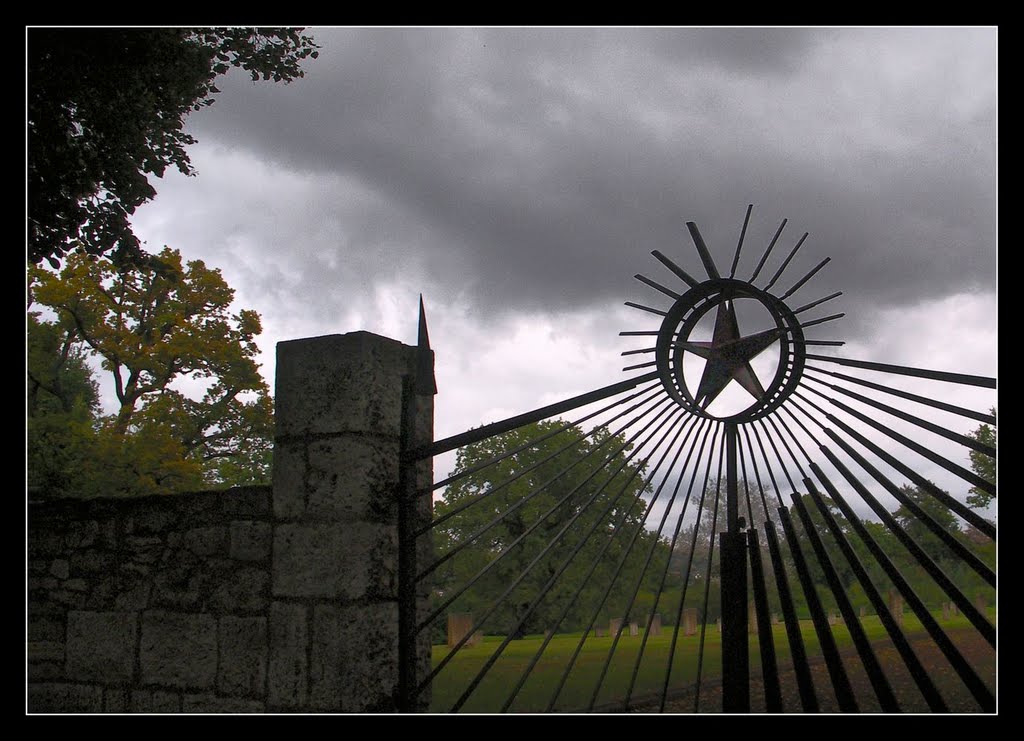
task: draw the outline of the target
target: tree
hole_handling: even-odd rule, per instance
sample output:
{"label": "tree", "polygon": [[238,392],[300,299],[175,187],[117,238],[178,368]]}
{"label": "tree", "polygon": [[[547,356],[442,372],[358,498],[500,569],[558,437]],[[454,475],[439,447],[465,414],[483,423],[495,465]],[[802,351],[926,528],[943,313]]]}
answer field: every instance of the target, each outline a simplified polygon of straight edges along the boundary
{"label": "tree", "polygon": [[[992,484],[996,483],[996,459],[977,451],[971,450],[969,456],[972,470],[979,476]],[[976,509],[985,509],[996,496],[975,486],[970,489],[967,501],[968,505]],[[997,435],[995,427],[982,424],[969,436],[979,442],[995,448],[997,443]],[[990,410],[991,416],[996,417],[996,410],[994,407]]]}
{"label": "tree", "polygon": [[[642,466],[626,460],[626,451],[615,453],[625,441],[600,427],[587,439],[581,429],[571,426],[535,444],[527,444],[565,425],[558,420],[531,424],[459,449],[453,476],[467,473],[446,488],[443,499],[434,506],[438,518],[475,499],[475,503],[446,519],[434,543],[440,556],[477,534],[481,535],[438,570],[436,583],[442,597],[454,591],[493,561],[494,566],[449,609],[473,612],[477,620],[520,575],[526,574],[484,629],[518,635],[548,630],[566,605],[571,609],[560,630],[584,626],[595,612],[633,533],[638,537],[619,576],[614,579],[613,593],[603,607],[599,618],[621,617],[637,581],[642,564],[656,536],[643,528],[644,501],[637,498],[646,491]],[[662,543],[659,556],[648,570],[649,581],[660,574],[669,553]],[[569,558],[569,565],[530,615],[529,607]],[[477,466],[501,453],[525,447],[504,460],[474,471]],[[591,566],[597,567],[578,599],[569,601]]]}
{"label": "tree", "polygon": [[[111,417],[96,420],[95,433],[101,461],[114,455],[121,462],[108,470],[128,469],[112,486],[120,489],[133,481],[145,484],[136,491],[209,485],[256,483],[268,475],[272,430],[272,410],[269,391],[257,368],[255,337],[262,331],[258,314],[249,310],[229,313],[234,294],[217,269],[209,269],[201,260],[183,264],[180,252],[166,248],[148,265],[132,269],[107,259],[72,253],[59,275],[35,266],[29,268],[32,299],[56,312],[56,321],[50,325],[35,321],[36,332],[55,337],[45,342],[61,351],[50,364],[98,354],[103,369],[110,373],[119,407]],[[29,367],[30,380],[43,372]],[[185,391],[205,384],[202,393]],[[45,367],[43,352],[36,367]],[[103,480],[102,466],[95,473]]]}
{"label": "tree", "polygon": [[115,250],[120,261],[139,261],[142,253],[128,221],[135,209],[156,195],[147,175],[161,177],[171,165],[186,175],[194,174],[185,148],[197,141],[182,129],[186,114],[212,104],[218,91],[213,81],[232,67],[241,67],[256,79],[288,82],[303,75],[301,60],[318,57],[317,45],[299,29],[269,28],[32,28],[27,33],[28,129],[28,258],[35,264],[47,259],[56,270],[60,259],[73,245],[95,256]]}

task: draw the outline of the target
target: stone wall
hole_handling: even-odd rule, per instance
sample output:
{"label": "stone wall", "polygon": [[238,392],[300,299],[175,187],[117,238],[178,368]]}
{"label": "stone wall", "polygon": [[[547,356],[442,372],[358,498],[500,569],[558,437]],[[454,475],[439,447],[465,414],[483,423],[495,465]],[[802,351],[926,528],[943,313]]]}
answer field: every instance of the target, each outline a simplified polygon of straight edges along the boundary
{"label": "stone wall", "polygon": [[270,486],[226,491],[126,499],[50,502],[30,505],[28,523],[28,708],[30,712],[257,712],[269,709],[267,678],[272,532]]}
{"label": "stone wall", "polygon": [[[273,486],[193,494],[83,502],[67,501],[30,504],[28,542],[28,708],[30,712],[379,712],[398,708],[398,513],[403,377],[416,371],[416,349],[363,331],[278,344]],[[419,446],[432,440],[433,396],[415,396],[416,424],[410,444]],[[414,651],[420,678],[430,667],[430,637],[424,631]],[[430,521],[431,497],[419,500],[413,528]],[[428,460],[415,469],[417,486],[429,488],[433,472]],[[431,545],[427,534],[415,543],[421,560],[429,557]],[[418,696],[416,708],[425,709],[430,701],[429,689]],[[418,589],[419,609],[425,612],[428,594]]]}

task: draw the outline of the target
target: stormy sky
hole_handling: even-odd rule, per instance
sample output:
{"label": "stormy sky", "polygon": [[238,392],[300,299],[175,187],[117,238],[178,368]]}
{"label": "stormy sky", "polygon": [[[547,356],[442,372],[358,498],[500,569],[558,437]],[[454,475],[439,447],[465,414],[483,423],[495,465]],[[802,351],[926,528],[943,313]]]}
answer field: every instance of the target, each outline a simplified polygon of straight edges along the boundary
{"label": "stormy sky", "polygon": [[[170,173],[154,183],[159,195],[133,217],[136,232],[153,252],[166,244],[222,270],[241,307],[258,310],[264,320],[262,368],[272,385],[275,343],[300,337],[365,330],[413,343],[419,293],[424,295],[437,364],[436,432],[440,437],[623,379],[621,351],[643,346],[618,331],[658,329],[659,317],[622,305],[627,300],[667,309],[670,300],[633,278],[637,271],[676,289],[686,288],[649,254],[658,249],[698,279],[706,277],[684,223],[696,221],[721,270],[728,272],[748,203],[754,205],[736,277],[749,277],[783,218],[789,220],[759,282],[772,275],[804,231],[809,236],[778,283],[783,290],[828,256],[832,261],[792,298],[793,307],[841,290],[827,308],[847,314],[808,336],[848,343],[825,354],[996,376],[996,177],[997,29],[957,28],[313,28],[321,57],[305,64],[306,77],[289,84],[253,83],[241,72],[221,80],[216,105],[188,117],[187,128],[199,141],[190,150],[197,178]],[[956,389],[924,390],[983,410],[995,404],[995,393]],[[967,487],[928,470],[962,499]],[[977,425],[960,419],[961,433]],[[966,466],[965,452],[949,452]]]}

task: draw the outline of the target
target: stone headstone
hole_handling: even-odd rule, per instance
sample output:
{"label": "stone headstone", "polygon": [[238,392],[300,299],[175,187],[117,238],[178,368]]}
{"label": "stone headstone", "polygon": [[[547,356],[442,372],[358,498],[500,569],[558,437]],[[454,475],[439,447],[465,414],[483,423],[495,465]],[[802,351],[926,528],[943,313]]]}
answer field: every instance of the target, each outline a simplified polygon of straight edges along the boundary
{"label": "stone headstone", "polygon": [[955,603],[951,602],[949,604],[951,613],[953,616],[957,616],[960,614],[958,606]]}
{"label": "stone headstone", "polygon": [[635,622],[631,622],[629,625],[629,636],[637,636],[639,633],[639,625]]}
{"label": "stone headstone", "polygon": [[835,615],[831,613],[828,616],[828,624],[831,625],[835,625],[837,621]]}
{"label": "stone headstone", "polygon": [[867,614],[867,607],[862,605],[859,609],[859,616],[862,618],[866,616]]}
{"label": "stone headstone", "polygon": [[897,624],[901,627],[903,626],[903,598],[897,591],[891,590],[888,595],[888,602],[889,609],[893,616]]}
{"label": "stone headstone", "polygon": [[771,617],[771,621],[773,625],[777,625],[781,623],[780,618],[777,613],[773,613]]}
{"label": "stone headstone", "polygon": [[683,610],[683,623],[684,635],[694,635],[697,631],[698,612],[696,608],[687,608]]}
{"label": "stone headstone", "polygon": [[662,618],[660,613],[654,615],[651,617],[647,631],[649,635],[654,636],[660,635],[662,630]]}
{"label": "stone headstone", "polygon": [[978,592],[975,596],[974,605],[978,611],[984,614],[987,609],[987,601],[983,592]]}
{"label": "stone headstone", "polygon": [[950,606],[950,602],[943,602],[942,607],[942,616],[943,620],[949,620],[951,617]]}
{"label": "stone headstone", "polygon": [[477,630],[479,631],[475,631],[465,645],[469,647],[475,646],[482,642],[483,636],[482,631]]}
{"label": "stone headstone", "polygon": [[[473,617],[471,613],[449,613],[447,619],[447,644],[449,647],[454,646],[460,642],[466,635],[472,632],[473,626]],[[474,634],[464,645],[469,646],[479,642]]]}
{"label": "stone headstone", "polygon": [[544,638],[547,639],[551,638],[554,632],[550,629],[548,629],[544,631]]}
{"label": "stone headstone", "polygon": [[595,637],[599,637],[598,638],[607,636],[607,631],[605,628],[597,627],[594,630]]}
{"label": "stone headstone", "polygon": [[757,616],[755,602],[750,602],[748,606],[748,634],[758,634]]}
{"label": "stone headstone", "polygon": [[623,619],[621,618],[610,619],[609,628],[609,634],[614,637],[619,631],[623,623]]}
{"label": "stone headstone", "polygon": [[717,622],[717,628],[719,633],[723,632],[722,631],[722,619],[718,617]]}

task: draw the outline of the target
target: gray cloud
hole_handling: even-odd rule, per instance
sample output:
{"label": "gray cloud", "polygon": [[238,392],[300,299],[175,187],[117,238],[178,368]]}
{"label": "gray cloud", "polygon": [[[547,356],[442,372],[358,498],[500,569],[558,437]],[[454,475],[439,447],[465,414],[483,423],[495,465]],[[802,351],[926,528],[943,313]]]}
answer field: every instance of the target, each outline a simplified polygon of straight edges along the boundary
{"label": "gray cloud", "polygon": [[[252,85],[238,76],[226,82],[218,104],[190,122],[202,142],[244,151],[317,183],[303,208],[275,216],[306,240],[293,250],[306,290],[323,291],[343,285],[358,293],[369,268],[422,267],[426,280],[470,297],[483,314],[529,309],[567,309],[647,296],[650,290],[629,280],[638,271],[669,280],[648,252],[659,248],[696,273],[700,267],[683,222],[697,221],[721,264],[729,265],[747,202],[757,204],[742,264],[749,271],[783,216],[791,220],[768,269],[778,264],[803,230],[812,234],[780,284],[796,279],[826,255],[834,260],[799,297],[844,289],[846,310],[905,304],[962,291],[992,291],[995,253],[994,112],[994,29],[329,29],[314,32],[324,50],[305,78],[288,86]],[[335,186],[341,179],[361,194],[353,206]]]}

